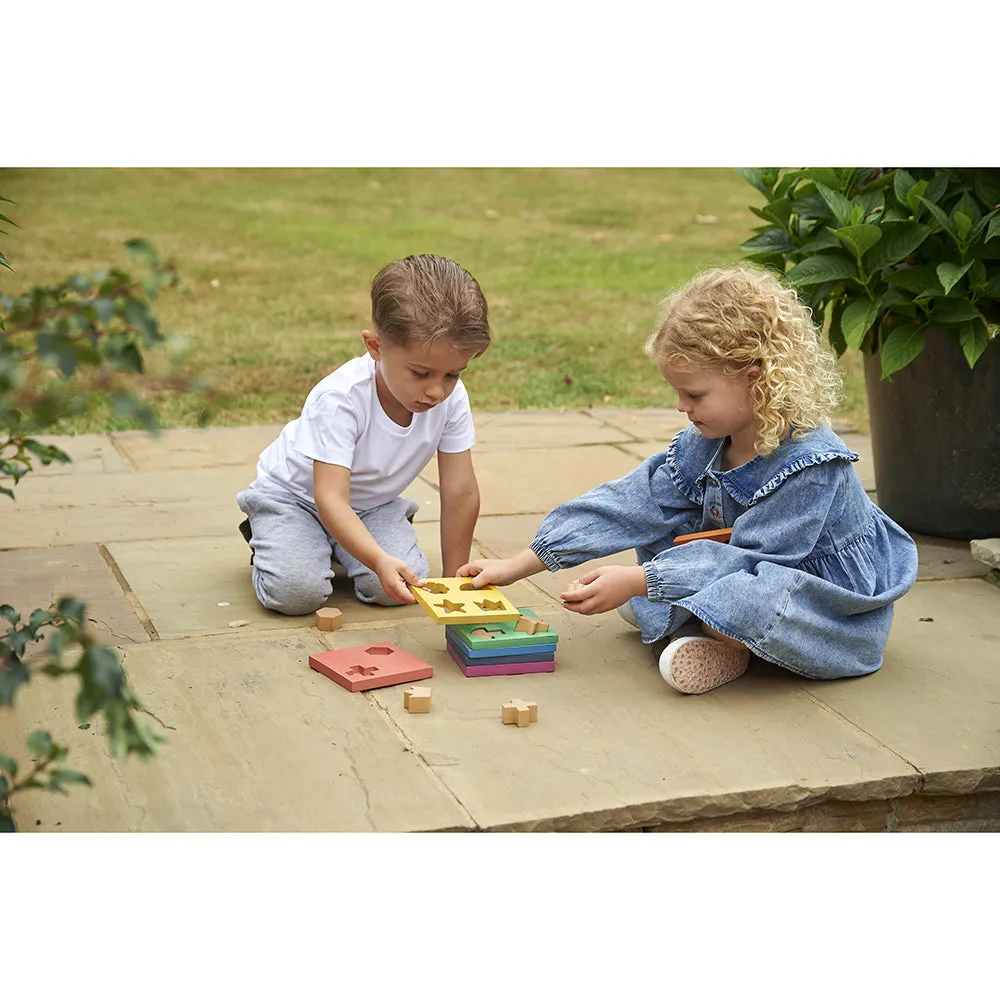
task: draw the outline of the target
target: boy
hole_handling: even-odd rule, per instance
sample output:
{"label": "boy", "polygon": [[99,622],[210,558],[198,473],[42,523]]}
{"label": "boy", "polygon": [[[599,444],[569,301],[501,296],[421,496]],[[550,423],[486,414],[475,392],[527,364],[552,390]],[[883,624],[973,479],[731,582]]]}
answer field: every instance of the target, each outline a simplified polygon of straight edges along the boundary
{"label": "boy", "polygon": [[406,584],[420,584],[429,571],[428,559],[418,546],[412,521],[419,504],[400,495],[436,452],[440,479],[442,575],[451,577],[469,559],[473,532],[479,510],[479,490],[471,459],[474,431],[468,396],[459,377],[470,361],[485,352],[491,341],[487,305],[477,280],[454,261],[432,255],[415,255],[385,265],[371,282],[372,329],[361,332],[367,353],[345,363],[310,390],[301,413],[259,457],[256,480],[236,498],[247,519],[239,528],[252,546],[252,580],[262,606],[289,615],[306,615],[323,606],[333,591],[331,557],[345,567],[360,601],[390,606],[416,602]]}

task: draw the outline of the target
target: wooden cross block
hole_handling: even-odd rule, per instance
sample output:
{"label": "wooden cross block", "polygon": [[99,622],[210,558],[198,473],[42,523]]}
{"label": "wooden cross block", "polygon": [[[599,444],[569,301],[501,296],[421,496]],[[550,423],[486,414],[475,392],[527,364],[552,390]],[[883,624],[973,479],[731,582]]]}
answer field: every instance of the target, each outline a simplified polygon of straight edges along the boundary
{"label": "wooden cross block", "polygon": [[513,699],[502,705],[502,723],[507,724],[515,724],[520,728],[527,727],[529,723],[536,722],[538,717],[538,707],[535,701],[528,702],[518,699]]}
{"label": "wooden cross block", "polygon": [[425,714],[430,712],[431,708],[431,688],[411,686],[403,691],[403,700],[404,708],[412,714]]}
{"label": "wooden cross block", "polygon": [[333,631],[340,628],[343,624],[343,616],[341,610],[336,608],[322,607],[315,614],[315,627],[322,631]]}
{"label": "wooden cross block", "polygon": [[583,589],[584,585],[577,580],[573,580],[566,588],[566,592],[574,592]]}
{"label": "wooden cross block", "polygon": [[549,628],[547,624],[539,619],[530,618],[526,616],[522,616],[518,620],[515,626],[515,631],[533,635],[538,632],[547,632]]}

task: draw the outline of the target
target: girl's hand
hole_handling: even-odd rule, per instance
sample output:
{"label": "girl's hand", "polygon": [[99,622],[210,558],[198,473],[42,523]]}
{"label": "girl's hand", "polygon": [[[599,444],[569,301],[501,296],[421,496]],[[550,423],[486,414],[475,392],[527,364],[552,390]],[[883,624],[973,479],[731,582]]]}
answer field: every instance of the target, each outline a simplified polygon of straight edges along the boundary
{"label": "girl's hand", "polygon": [[424,582],[409,566],[405,561],[386,554],[377,564],[375,568],[383,589],[388,596],[405,604],[416,604],[416,599],[408,589],[407,584],[419,586]]}
{"label": "girl's hand", "polygon": [[472,583],[475,587],[498,586],[507,585],[521,578],[514,570],[512,559],[479,559],[470,561],[459,568],[455,575],[459,577],[472,577]]}
{"label": "girl's hand", "polygon": [[615,609],[633,597],[647,594],[645,573],[642,566],[606,566],[590,571],[579,578],[576,582],[582,585],[581,589],[565,592],[559,595],[566,609],[585,615],[599,614]]}

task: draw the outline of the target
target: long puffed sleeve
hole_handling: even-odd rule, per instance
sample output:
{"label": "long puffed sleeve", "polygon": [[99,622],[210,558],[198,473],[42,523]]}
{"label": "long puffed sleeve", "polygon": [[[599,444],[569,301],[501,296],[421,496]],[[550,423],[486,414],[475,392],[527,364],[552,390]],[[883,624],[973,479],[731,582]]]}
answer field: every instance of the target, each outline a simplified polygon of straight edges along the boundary
{"label": "long puffed sleeve", "polygon": [[530,547],[551,571],[570,568],[586,561],[637,548],[655,551],[671,546],[675,535],[697,530],[701,517],[701,507],[682,494],[671,480],[664,463],[668,452],[662,452],[649,458],[627,475],[599,486],[580,497],[560,505],[543,520]]}

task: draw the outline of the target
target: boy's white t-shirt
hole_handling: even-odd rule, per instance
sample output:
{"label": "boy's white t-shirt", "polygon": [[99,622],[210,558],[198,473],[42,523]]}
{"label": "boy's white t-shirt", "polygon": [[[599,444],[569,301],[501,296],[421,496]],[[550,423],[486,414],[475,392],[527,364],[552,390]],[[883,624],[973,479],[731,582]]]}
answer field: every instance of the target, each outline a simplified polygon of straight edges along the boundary
{"label": "boy's white t-shirt", "polygon": [[260,454],[257,469],[258,479],[274,481],[305,501],[314,503],[313,480],[313,460],[346,467],[351,470],[350,505],[357,512],[366,511],[399,497],[438,451],[461,453],[474,445],[474,429],[467,391],[460,380],[448,398],[428,411],[413,414],[409,427],[399,426],[386,415],[377,397],[374,360],[367,354],[348,361],[317,384],[307,396],[300,417],[287,423],[277,439]]}

